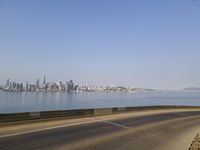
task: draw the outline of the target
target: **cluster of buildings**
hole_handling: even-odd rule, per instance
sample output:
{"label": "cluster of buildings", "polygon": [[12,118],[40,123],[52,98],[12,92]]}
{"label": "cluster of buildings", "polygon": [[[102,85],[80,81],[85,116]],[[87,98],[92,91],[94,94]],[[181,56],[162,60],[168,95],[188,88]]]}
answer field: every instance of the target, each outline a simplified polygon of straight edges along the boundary
{"label": "cluster of buildings", "polygon": [[81,91],[92,92],[109,92],[107,93],[114,92],[141,92],[156,91],[152,89],[147,89],[139,88],[131,87],[115,86],[103,86],[87,85],[82,85],[80,89]]}
{"label": "cluster of buildings", "polygon": [[129,87],[129,88],[121,86],[103,86],[89,85],[81,83],[80,85],[76,84],[74,84],[73,80],[62,82],[63,81],[55,82],[47,82],[46,80],[46,76],[44,75],[41,81],[38,78],[35,83],[36,84],[29,84],[28,82],[24,83],[19,83],[12,81],[9,79],[7,79],[6,84],[4,87],[1,87],[2,90],[7,91],[20,91],[18,92],[27,91],[45,91],[56,92],[60,91],[65,92],[137,92],[154,91],[150,89],[133,88]]}
{"label": "cluster of buildings", "polygon": [[28,82],[24,83],[20,83],[12,81],[9,79],[7,79],[6,84],[2,89],[5,91],[53,91],[68,91],[66,92],[73,91],[77,91],[78,89],[78,85],[73,83],[73,81],[72,80],[64,82],[61,81],[57,82],[46,82],[46,78],[44,74],[42,81],[41,83],[40,80],[41,79],[37,79],[35,83],[36,84],[29,84]]}

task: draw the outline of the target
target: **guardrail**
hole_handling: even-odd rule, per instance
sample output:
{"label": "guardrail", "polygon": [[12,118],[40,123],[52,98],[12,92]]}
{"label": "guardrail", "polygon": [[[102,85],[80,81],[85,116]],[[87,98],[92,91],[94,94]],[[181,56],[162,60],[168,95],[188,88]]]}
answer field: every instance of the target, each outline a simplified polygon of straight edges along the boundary
{"label": "guardrail", "polygon": [[14,113],[4,114],[0,114],[0,124],[10,123],[13,122],[28,121],[32,121],[44,119],[54,119],[63,117],[66,118],[73,118],[93,116],[106,115],[118,113],[133,111],[147,110],[166,109],[200,109],[200,106],[144,106],[142,107],[122,107],[104,108],[87,109],[71,110],[66,110],[50,111],[32,112]]}

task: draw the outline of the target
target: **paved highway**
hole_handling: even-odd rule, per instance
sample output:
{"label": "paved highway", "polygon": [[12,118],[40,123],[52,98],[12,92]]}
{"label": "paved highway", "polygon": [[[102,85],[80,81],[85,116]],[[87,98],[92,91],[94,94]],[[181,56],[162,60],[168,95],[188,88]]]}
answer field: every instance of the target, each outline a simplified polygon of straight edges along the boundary
{"label": "paved highway", "polygon": [[200,129],[200,111],[184,111],[180,112],[169,112],[157,114],[151,114],[139,116],[131,116],[123,118],[113,119],[106,119],[98,120],[90,122],[85,122],[78,124],[74,124],[67,126],[63,126],[41,130],[36,130],[32,132],[25,132],[20,134],[16,134],[5,136],[0,136],[0,150],[54,150],[52,149],[61,150],[129,150],[176,150],[180,149],[183,150],[187,150],[192,139]]}

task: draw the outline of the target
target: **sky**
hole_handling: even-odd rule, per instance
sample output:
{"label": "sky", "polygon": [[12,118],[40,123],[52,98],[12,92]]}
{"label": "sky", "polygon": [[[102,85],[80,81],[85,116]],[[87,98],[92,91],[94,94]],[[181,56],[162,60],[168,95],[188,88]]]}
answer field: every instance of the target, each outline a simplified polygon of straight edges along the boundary
{"label": "sky", "polygon": [[78,83],[82,82],[90,84],[103,85],[117,85],[161,89],[176,89],[194,86],[200,86],[200,0],[96,0],[12,0],[0,0],[0,84],[4,84],[7,78],[21,82],[29,81],[35,83],[36,79],[41,78],[45,73],[48,81],[64,81],[72,79]]}

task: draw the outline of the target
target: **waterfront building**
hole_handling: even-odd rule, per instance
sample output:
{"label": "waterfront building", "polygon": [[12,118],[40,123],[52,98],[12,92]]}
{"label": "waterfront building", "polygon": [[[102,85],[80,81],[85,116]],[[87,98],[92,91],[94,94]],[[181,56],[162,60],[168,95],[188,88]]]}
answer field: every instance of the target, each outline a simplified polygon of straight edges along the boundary
{"label": "waterfront building", "polygon": [[12,82],[11,90],[14,90],[16,87],[16,83],[14,82]]}
{"label": "waterfront building", "polygon": [[63,86],[61,81],[60,80],[57,84],[59,92],[60,91],[64,90],[63,89],[62,86]]}
{"label": "waterfront building", "polygon": [[47,90],[52,92],[57,91],[58,91],[58,84],[53,82],[50,82],[48,85]]}
{"label": "waterfront building", "polygon": [[44,73],[43,80],[43,85],[46,85],[46,77]]}
{"label": "waterfront building", "polygon": [[13,87],[13,82],[11,80],[9,83],[9,89],[10,91]]}
{"label": "waterfront building", "polygon": [[83,93],[83,82],[81,82],[81,90]]}
{"label": "waterfront building", "polygon": [[23,83],[20,83],[20,85],[19,90],[22,91],[23,91]]}
{"label": "waterfront building", "polygon": [[69,87],[69,82],[67,80],[65,83],[65,91],[69,92],[70,88]]}
{"label": "waterfront building", "polygon": [[76,91],[78,91],[78,86],[79,88],[78,84],[75,84],[74,89]]}
{"label": "waterfront building", "polygon": [[26,92],[27,91],[29,90],[29,86],[28,81],[26,81],[25,88]]}
{"label": "waterfront building", "polygon": [[73,80],[70,80],[69,83],[69,90],[72,91],[74,90],[74,85]]}
{"label": "waterfront building", "polygon": [[16,90],[19,91],[20,89],[20,84],[18,83],[16,83]]}
{"label": "waterfront building", "polygon": [[6,88],[8,88],[10,83],[10,79],[7,79],[6,82]]}
{"label": "waterfront building", "polygon": [[29,87],[28,91],[35,91],[36,89],[36,88],[35,84],[30,84]]}
{"label": "waterfront building", "polygon": [[40,87],[40,80],[38,78],[36,81],[35,87],[36,85],[36,89],[39,89]]}

